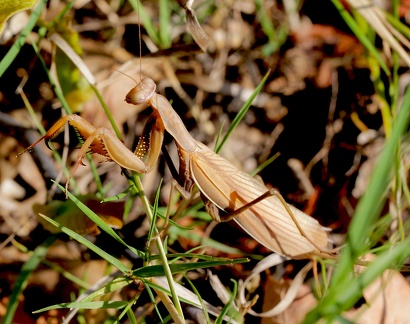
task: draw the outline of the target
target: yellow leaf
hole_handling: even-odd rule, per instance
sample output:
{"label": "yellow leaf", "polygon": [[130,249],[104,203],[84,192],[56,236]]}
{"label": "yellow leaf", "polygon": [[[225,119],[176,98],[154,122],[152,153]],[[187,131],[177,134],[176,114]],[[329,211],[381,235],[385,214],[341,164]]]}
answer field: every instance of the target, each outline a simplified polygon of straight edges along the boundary
{"label": "yellow leaf", "polygon": [[20,11],[25,10],[32,8],[37,1],[38,0],[1,0],[0,3],[0,32],[2,31],[4,24],[11,16]]}

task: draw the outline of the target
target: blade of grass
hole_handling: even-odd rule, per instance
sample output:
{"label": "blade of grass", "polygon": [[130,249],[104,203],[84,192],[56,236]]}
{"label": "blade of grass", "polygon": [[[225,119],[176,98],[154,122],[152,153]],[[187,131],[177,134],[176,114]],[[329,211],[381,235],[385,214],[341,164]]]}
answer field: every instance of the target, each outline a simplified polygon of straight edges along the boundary
{"label": "blade of grass", "polygon": [[125,276],[121,276],[121,277],[114,278],[112,281],[101,287],[97,290],[93,292],[81,300],[81,302],[88,302],[93,301],[97,298],[101,297],[109,293],[111,293],[120,289],[134,282],[134,280],[130,278]]}
{"label": "blade of grass", "polygon": [[152,214],[153,214],[153,217],[151,223],[150,229],[148,235],[148,239],[147,237],[148,242],[150,242],[153,236],[154,231],[156,227],[156,221],[158,213],[158,206],[160,195],[162,182],[162,178],[158,186],[154,202]]}
{"label": "blade of grass", "polygon": [[28,283],[28,279],[31,273],[37,268],[39,264],[45,256],[49,248],[53,243],[56,239],[57,235],[53,235],[48,238],[39,246],[34,250],[31,256],[27,262],[22,266],[20,273],[14,285],[9,301],[6,312],[2,320],[2,324],[10,324],[13,322],[13,318],[19,302],[19,297],[26,287]]}
{"label": "blade of grass", "polygon": [[270,73],[270,69],[265,75],[261,82],[259,84],[253,92],[249,99],[246,102],[236,116],[233,121],[227,132],[221,141],[216,147],[215,152],[219,153],[225,143],[231,134],[237,126],[241,121],[250,107],[253,101],[257,95],[261,90],[268,77]]}
{"label": "blade of grass", "polygon": [[142,292],[141,290],[138,290],[132,298],[128,301],[126,306],[114,323],[119,323],[122,318],[123,318],[125,314],[128,314],[129,317],[131,315],[135,320],[135,316],[131,310],[131,307],[136,303],[140,296]]}
{"label": "blade of grass", "polygon": [[163,320],[162,317],[157,306],[157,304],[151,288],[151,282],[144,280],[142,280],[152,302],[159,318],[160,318],[162,324]]}
{"label": "blade of grass", "polygon": [[232,305],[237,294],[238,285],[236,281],[232,279],[231,280],[234,284],[233,290],[230,298],[227,304],[225,304],[225,305],[221,311],[221,312],[215,322],[215,324],[222,324],[222,322],[225,316],[228,312]]}
{"label": "blade of grass", "polygon": [[341,16],[352,31],[360,41],[365,48],[374,56],[382,68],[384,72],[388,75],[390,75],[390,72],[383,59],[372,42],[370,41],[362,31],[357,23],[350,14],[341,3],[339,0],[331,0]]}
{"label": "blade of grass", "polygon": [[[124,245],[138,256],[143,258],[144,252],[140,251],[129,245],[116,234],[114,230],[110,227],[96,214],[78,199],[68,191],[68,198],[73,201],[74,204],[88,217],[102,229],[105,232],[120,243]],[[59,184],[56,183],[59,188],[64,192],[64,188]]]}
{"label": "blade of grass", "polygon": [[[233,259],[228,258],[216,257],[208,255],[192,253],[187,252],[185,253],[181,253],[167,254],[168,259],[169,258],[174,258],[174,260],[169,262],[171,263],[176,261],[176,260],[184,258],[185,259],[191,258],[209,261],[213,261],[218,262],[218,261],[225,262],[231,262]],[[150,256],[150,261],[160,258],[159,257],[158,255],[152,255],[154,256]],[[197,250],[203,247],[196,247],[193,249]],[[206,248],[206,245],[202,246]]]}
{"label": "blade of grass", "polygon": [[184,277],[186,281],[187,281],[191,288],[198,298],[199,302],[200,302],[201,308],[204,314],[206,323],[211,323],[209,316],[208,311],[204,302],[200,294],[190,279],[184,274]]}
{"label": "blade of grass", "polygon": [[125,307],[128,303],[125,301],[96,301],[92,302],[75,302],[63,303],[57,304],[40,309],[33,312],[35,314],[55,309],[69,308],[90,309],[120,309]]}
{"label": "blade of grass", "polygon": [[[168,264],[172,274],[180,273],[184,273],[189,271],[202,268],[206,268],[224,265],[229,265],[246,262],[250,261],[246,258],[237,258],[239,259],[234,259],[227,261],[203,261],[192,263]],[[140,278],[146,278],[160,276],[165,276],[164,268],[160,265],[151,265],[153,266],[148,266],[137,269],[132,271],[133,275]]]}
{"label": "blade of grass", "polygon": [[61,21],[67,13],[74,6],[75,2],[75,0],[70,0],[66,5],[56,17],[54,20],[54,22]]}
{"label": "blade of grass", "polygon": [[[179,296],[180,300],[185,303],[193,306],[198,308],[201,307],[201,303],[199,301],[197,296],[192,292],[183,286],[177,283],[177,289]],[[167,289],[166,283],[163,277],[157,277],[145,283],[146,287],[150,286],[157,291],[161,291],[169,295],[170,295],[169,289]],[[215,307],[210,304],[205,300],[202,300],[207,308],[207,311],[211,314],[216,316],[220,314],[220,310],[216,307]],[[237,323],[235,320],[226,316],[225,321],[235,324]]]}
{"label": "blade of grass", "polygon": [[141,20],[142,24],[147,32],[148,35],[154,43],[158,46],[160,46],[161,42],[161,40],[154,26],[150,17],[141,2],[139,2],[136,0],[129,0],[129,1],[135,12],[137,12],[140,20]]}
{"label": "blade of grass", "polygon": [[55,263],[47,260],[43,260],[42,263],[54,270],[62,276],[74,283],[80,287],[86,289],[90,288],[90,284],[82,280],[68,271],[61,267]]}
{"label": "blade of grass", "polygon": [[159,36],[161,43],[161,48],[168,48],[170,47],[172,42],[170,30],[171,22],[170,24],[171,14],[170,5],[168,0],[160,0],[159,3],[160,8],[159,9]]}
{"label": "blade of grass", "polygon": [[278,51],[287,38],[288,34],[288,24],[283,24],[279,25],[276,30],[271,18],[267,15],[266,10],[264,7],[264,3],[260,0],[255,0],[255,2],[257,9],[260,23],[263,31],[268,38],[268,43],[262,46],[262,53],[265,57],[269,56]]}
{"label": "blade of grass", "polygon": [[68,235],[94,252],[111,264],[124,273],[128,273],[130,269],[120,261],[95,245],[80,235],[68,228],[61,225],[45,215],[39,214],[42,217]]}
{"label": "blade of grass", "polygon": [[252,177],[259,173],[265,168],[268,166],[275,160],[280,156],[280,153],[278,152],[275,154],[263,163],[258,166],[255,170],[250,173],[250,174]]}
{"label": "blade of grass", "polygon": [[407,38],[410,39],[410,28],[402,23],[399,19],[388,12],[383,11],[387,21],[396,29]]}

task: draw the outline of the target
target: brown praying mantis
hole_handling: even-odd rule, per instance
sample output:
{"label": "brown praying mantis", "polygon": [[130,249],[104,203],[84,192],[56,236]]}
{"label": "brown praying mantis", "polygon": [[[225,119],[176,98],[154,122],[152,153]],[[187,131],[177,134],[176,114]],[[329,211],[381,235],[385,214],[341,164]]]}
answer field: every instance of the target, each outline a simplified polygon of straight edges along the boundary
{"label": "brown praying mantis", "polygon": [[[153,111],[147,121],[134,154],[111,132],[105,128],[96,128],[78,115],[68,115],[56,122],[45,135],[21,153],[29,151],[43,139],[47,142],[59,132],[67,122],[76,129],[84,141],[66,186],[87,152],[97,153],[127,169],[142,173],[149,173],[159,157],[165,130],[175,139],[179,157],[179,172],[177,188],[184,198],[189,199],[194,183],[198,186],[207,211],[218,222],[234,219],[246,232],[264,246],[275,252],[294,259],[309,258],[320,255],[330,255],[325,251],[328,243],[328,234],[318,221],[294,207],[286,203],[280,193],[273,189],[269,190],[261,183],[244,172],[239,170],[229,162],[200,142],[192,138],[181,119],[165,97],[156,93],[156,86],[153,80],[144,77],[126,96],[125,102],[136,105],[145,103],[152,107]],[[219,210],[228,213],[221,216]]]}

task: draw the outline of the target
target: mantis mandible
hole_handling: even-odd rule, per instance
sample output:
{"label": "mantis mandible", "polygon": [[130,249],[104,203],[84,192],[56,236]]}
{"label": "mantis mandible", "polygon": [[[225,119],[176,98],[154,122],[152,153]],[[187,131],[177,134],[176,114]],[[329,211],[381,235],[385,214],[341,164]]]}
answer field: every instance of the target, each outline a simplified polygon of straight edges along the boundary
{"label": "mantis mandible", "polygon": [[[177,188],[185,198],[189,198],[194,184],[198,186],[207,211],[218,222],[234,219],[248,234],[270,250],[294,259],[309,258],[320,255],[330,255],[325,250],[328,243],[327,231],[313,218],[285,202],[284,198],[275,190],[269,190],[261,183],[247,174],[239,170],[229,162],[200,142],[192,138],[181,119],[165,97],[155,92],[156,88],[154,81],[148,78],[143,78],[126,96],[125,102],[136,105],[145,103],[152,107],[153,111],[146,123],[135,152],[131,152],[115,135],[105,128],[96,128],[78,115],[68,115],[56,122],[45,135],[21,153],[30,150],[42,140],[52,139],[62,128],[66,122],[75,128],[85,141],[79,152],[77,160],[65,187],[88,151],[99,154],[127,169],[142,173],[149,173],[158,159],[165,130],[175,139],[178,150],[179,160],[179,176]],[[219,210],[225,211],[227,215],[219,216]]]}

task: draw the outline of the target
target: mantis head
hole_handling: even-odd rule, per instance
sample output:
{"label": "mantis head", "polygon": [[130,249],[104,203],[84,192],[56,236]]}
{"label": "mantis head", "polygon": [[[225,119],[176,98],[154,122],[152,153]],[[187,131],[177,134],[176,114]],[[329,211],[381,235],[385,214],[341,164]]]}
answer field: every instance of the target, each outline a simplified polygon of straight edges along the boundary
{"label": "mantis head", "polygon": [[150,98],[155,92],[156,88],[156,84],[149,78],[143,78],[134,88],[130,90],[126,96],[125,101],[130,104],[138,105],[143,103],[150,99]]}

